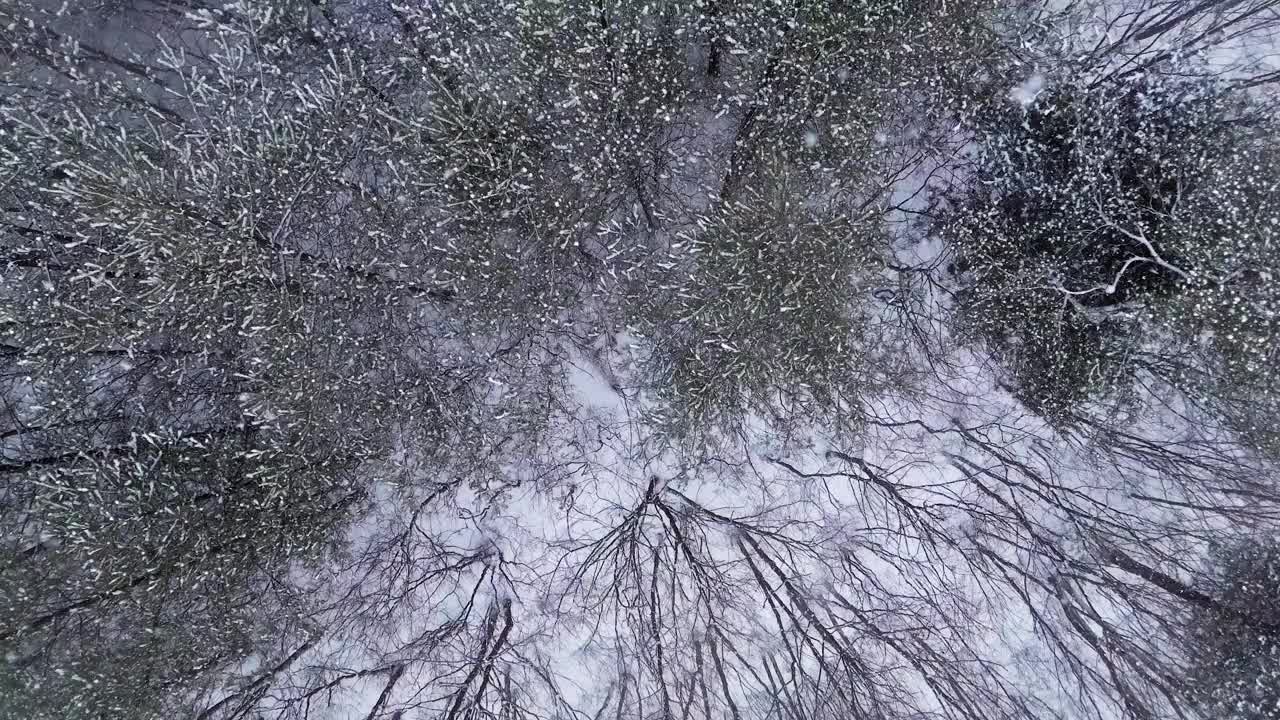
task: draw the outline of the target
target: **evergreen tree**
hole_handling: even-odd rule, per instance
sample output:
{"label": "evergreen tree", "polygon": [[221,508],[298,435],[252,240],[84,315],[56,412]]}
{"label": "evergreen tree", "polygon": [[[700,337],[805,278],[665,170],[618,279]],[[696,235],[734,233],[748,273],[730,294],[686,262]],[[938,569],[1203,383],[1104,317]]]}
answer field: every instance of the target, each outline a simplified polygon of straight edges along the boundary
{"label": "evergreen tree", "polygon": [[1190,695],[1206,716],[1226,720],[1268,720],[1280,716],[1280,552],[1269,538],[1221,548],[1214,559],[1213,573],[1205,588],[1217,607],[1194,607],[1189,619],[1185,648],[1190,663],[1187,673]]}
{"label": "evergreen tree", "polygon": [[[1046,88],[1024,108],[1010,104],[983,109],[971,121],[977,148],[969,192],[953,198],[939,225],[951,253],[955,292],[952,313],[961,336],[985,343],[1008,374],[1015,393],[1027,406],[1062,425],[1102,407],[1132,405],[1137,385],[1166,384],[1229,418],[1238,430],[1249,432],[1261,423],[1239,417],[1243,407],[1232,394],[1249,386],[1253,412],[1274,407],[1275,388],[1259,368],[1273,360],[1276,296],[1267,279],[1280,259],[1275,233],[1280,217],[1274,169],[1276,131],[1267,107],[1220,80],[1183,76],[1166,69],[1166,74],[1134,75],[1096,81],[1065,79]],[[1207,380],[1225,376],[1220,367],[1234,368],[1228,384]]]}

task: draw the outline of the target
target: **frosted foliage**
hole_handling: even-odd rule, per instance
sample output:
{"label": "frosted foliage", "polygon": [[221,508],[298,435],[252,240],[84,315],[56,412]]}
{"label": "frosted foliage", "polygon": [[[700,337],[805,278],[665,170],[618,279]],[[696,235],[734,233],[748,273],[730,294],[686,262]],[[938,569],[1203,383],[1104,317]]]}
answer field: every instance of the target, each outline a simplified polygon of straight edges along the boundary
{"label": "frosted foliage", "polygon": [[1280,553],[1271,539],[1259,539],[1221,551],[1206,588],[1221,607],[1196,609],[1189,623],[1188,648],[1193,664],[1190,672],[1192,697],[1214,717],[1232,720],[1259,720],[1280,717]]}
{"label": "frosted foliage", "polygon": [[[1060,423],[1103,406],[1129,403],[1134,383],[1163,382],[1232,416],[1242,432],[1259,431],[1258,420],[1245,415],[1276,408],[1274,380],[1259,369],[1274,362],[1277,296],[1272,282],[1279,219],[1273,123],[1219,81],[1138,76],[1092,85],[1065,83],[1043,90],[1026,108],[1006,107],[973,117],[980,144],[976,172],[981,179],[973,194],[958,201],[941,227],[955,255],[953,271],[960,287],[955,310],[962,331],[987,343],[1000,358],[1022,400]],[[1228,398],[1248,387],[1250,410]],[[1259,447],[1274,441],[1258,436]]]}
{"label": "frosted foliage", "polygon": [[[699,420],[718,409],[767,401],[772,392],[785,393],[796,404],[814,403],[830,412],[855,405],[869,382],[867,367],[857,359],[861,296],[869,291],[868,269],[874,268],[875,226],[853,223],[846,215],[799,206],[786,179],[779,179],[776,192],[742,196],[702,223],[696,234],[679,234],[670,249],[671,279],[655,288],[636,324],[640,332],[655,339],[657,372],[666,378],[669,393]],[[780,415],[802,412],[790,403],[772,410]]]}
{"label": "frosted foliage", "polygon": [[1272,75],[1261,50],[1232,65],[1220,58],[1239,42],[1268,43],[1278,20],[1269,1],[1070,0],[11,0],[0,4],[0,720],[1132,720],[1276,718],[1273,538],[1277,527],[1276,232],[1280,208]]}

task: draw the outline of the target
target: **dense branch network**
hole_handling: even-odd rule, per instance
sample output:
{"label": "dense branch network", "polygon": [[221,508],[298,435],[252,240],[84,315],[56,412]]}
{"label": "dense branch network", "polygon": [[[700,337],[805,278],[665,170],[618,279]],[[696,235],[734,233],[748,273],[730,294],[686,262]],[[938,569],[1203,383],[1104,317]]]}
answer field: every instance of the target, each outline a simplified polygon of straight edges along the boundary
{"label": "dense branch network", "polygon": [[12,0],[0,13],[0,718],[656,720],[1275,718],[1277,489],[1277,231],[1280,221],[1272,67],[1264,51],[1278,20],[1274,2],[880,0],[469,2],[123,0],[105,3]]}

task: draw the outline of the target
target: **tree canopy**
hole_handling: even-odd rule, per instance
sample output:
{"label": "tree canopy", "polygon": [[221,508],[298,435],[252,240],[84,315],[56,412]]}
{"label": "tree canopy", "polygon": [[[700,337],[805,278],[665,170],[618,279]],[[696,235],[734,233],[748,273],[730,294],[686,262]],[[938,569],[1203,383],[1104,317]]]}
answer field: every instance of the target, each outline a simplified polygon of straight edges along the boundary
{"label": "tree canopy", "polygon": [[1277,347],[1280,204],[1272,0],[1191,4],[1162,0],[800,0],[82,1],[8,0],[0,19],[0,718],[660,720],[1273,718],[1273,538],[1280,525]]}

